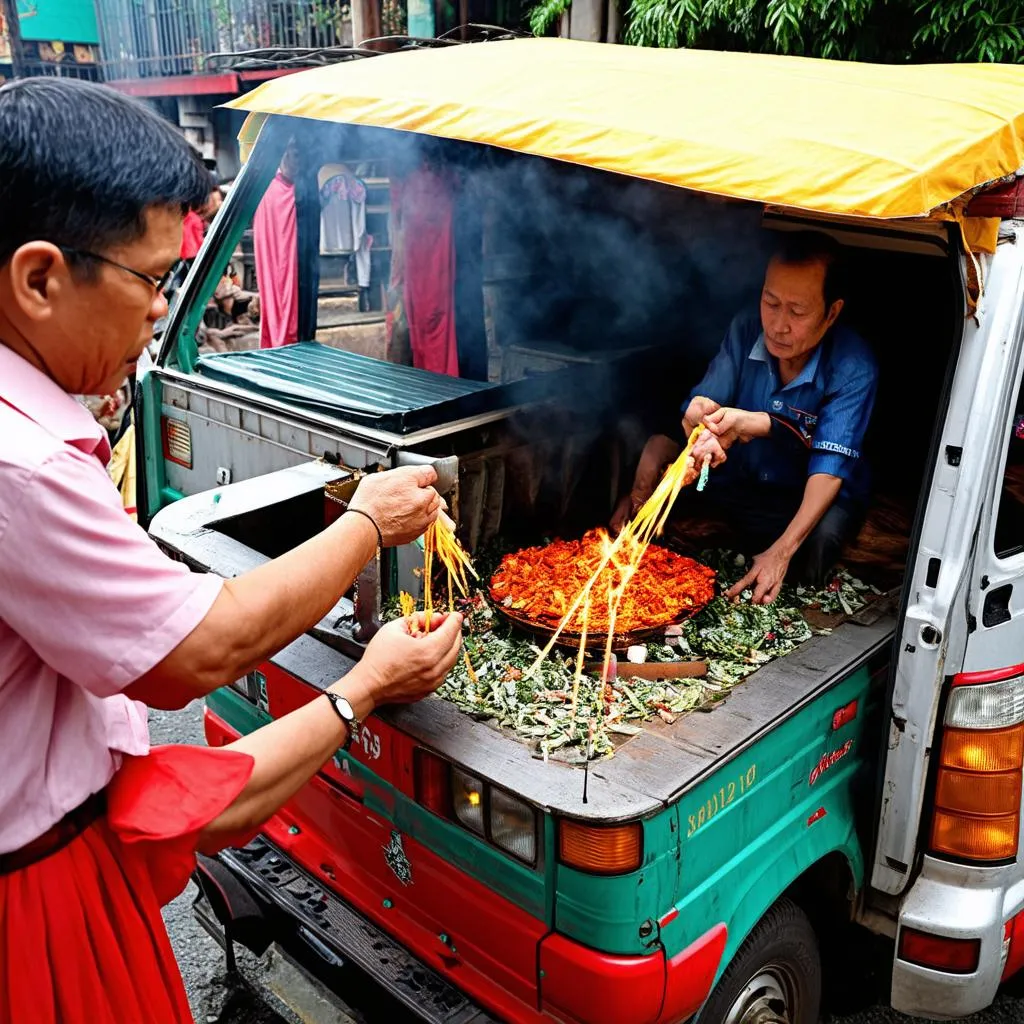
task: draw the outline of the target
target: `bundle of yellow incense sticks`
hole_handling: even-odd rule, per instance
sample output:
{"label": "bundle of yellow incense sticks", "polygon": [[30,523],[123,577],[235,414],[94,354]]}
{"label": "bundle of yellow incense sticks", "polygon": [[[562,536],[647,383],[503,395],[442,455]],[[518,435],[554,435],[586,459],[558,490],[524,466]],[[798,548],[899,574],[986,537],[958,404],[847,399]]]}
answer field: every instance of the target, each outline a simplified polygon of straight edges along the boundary
{"label": "bundle of yellow incense sticks", "polygon": [[585,606],[574,682],[571,715],[575,714],[579,686],[583,666],[590,606],[590,594],[598,579],[608,566],[614,565],[619,572],[619,584],[609,590],[609,621],[604,664],[609,664],[614,637],[615,621],[622,596],[653,538],[662,532],[673,504],[684,486],[688,462],[697,439],[706,428],[699,423],[689,437],[684,450],[664,475],[655,490],[635,516],[609,544],[603,559],[591,577],[575,598],[550,639],[526,674],[530,678],[553,649],[563,630],[574,618],[580,606]]}
{"label": "bundle of yellow incense sticks", "polygon": [[426,629],[429,633],[433,604],[432,586],[433,580],[433,563],[435,555],[447,571],[448,611],[454,611],[454,587],[466,598],[469,588],[467,572],[475,578],[479,578],[467,553],[457,538],[452,520],[442,512],[428,528],[424,536],[424,605]]}

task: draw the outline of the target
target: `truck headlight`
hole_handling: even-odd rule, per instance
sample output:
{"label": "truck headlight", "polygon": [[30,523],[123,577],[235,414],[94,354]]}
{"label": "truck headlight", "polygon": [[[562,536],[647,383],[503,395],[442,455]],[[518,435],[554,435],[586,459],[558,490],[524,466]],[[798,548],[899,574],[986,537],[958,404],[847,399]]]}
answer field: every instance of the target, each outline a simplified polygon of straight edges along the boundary
{"label": "truck headlight", "polygon": [[536,862],[537,832],[536,814],[531,806],[508,793],[493,786],[490,790],[490,838],[494,844],[518,859],[532,865]]}
{"label": "truck headlight", "polygon": [[457,768],[452,768],[453,810],[458,821],[472,832],[485,837],[484,794],[484,782]]}

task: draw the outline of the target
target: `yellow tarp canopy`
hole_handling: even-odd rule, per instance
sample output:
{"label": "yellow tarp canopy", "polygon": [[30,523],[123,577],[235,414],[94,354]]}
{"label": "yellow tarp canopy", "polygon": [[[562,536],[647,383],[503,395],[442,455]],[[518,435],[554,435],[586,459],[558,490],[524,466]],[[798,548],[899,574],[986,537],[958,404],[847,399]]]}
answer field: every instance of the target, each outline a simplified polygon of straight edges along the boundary
{"label": "yellow tarp canopy", "polygon": [[341,63],[272,80],[227,105],[238,109],[382,127],[486,144],[720,195],[828,213],[888,218],[920,216],[974,188],[1024,167],[1024,65],[938,65],[892,66],[717,51],[650,49],[557,39],[524,39],[409,51]]}

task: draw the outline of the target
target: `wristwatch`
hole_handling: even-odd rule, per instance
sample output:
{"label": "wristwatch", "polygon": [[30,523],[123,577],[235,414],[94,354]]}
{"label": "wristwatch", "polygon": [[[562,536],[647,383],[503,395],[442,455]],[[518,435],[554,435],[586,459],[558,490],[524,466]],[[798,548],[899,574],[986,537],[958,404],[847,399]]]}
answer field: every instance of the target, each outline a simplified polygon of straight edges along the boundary
{"label": "wristwatch", "polygon": [[323,693],[329,700],[338,716],[345,724],[347,728],[347,736],[341,750],[346,752],[357,738],[360,727],[360,723],[350,702],[347,698],[337,693],[328,690]]}

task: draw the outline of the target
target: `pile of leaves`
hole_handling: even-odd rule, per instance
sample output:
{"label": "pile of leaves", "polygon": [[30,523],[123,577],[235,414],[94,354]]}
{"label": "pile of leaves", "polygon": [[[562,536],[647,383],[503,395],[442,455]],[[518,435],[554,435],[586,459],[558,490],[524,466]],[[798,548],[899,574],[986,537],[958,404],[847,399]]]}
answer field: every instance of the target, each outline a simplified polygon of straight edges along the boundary
{"label": "pile of leaves", "polygon": [[[618,741],[641,731],[643,721],[658,717],[670,723],[684,713],[709,708],[725,697],[733,686],[764,665],[791,652],[815,634],[830,631],[812,628],[803,613],[811,609],[822,614],[852,614],[864,607],[877,591],[840,570],[824,590],[786,586],[772,605],[751,605],[749,591],[736,603],[717,595],[699,614],[679,627],[670,627],[665,638],[647,645],[647,662],[705,660],[708,666],[707,677],[657,681],[629,678],[629,661],[619,658],[617,677],[607,686],[595,675],[583,675],[574,716],[571,710],[575,652],[554,650],[530,679],[525,676],[540,652],[533,639],[510,627],[480,590],[463,603],[466,659],[460,659],[437,693],[466,713],[507,730],[529,744],[537,757],[575,763],[612,754]],[[746,572],[746,559],[726,550],[701,553],[699,560],[717,570],[720,595]],[[396,602],[385,612],[388,618],[400,614]]]}

